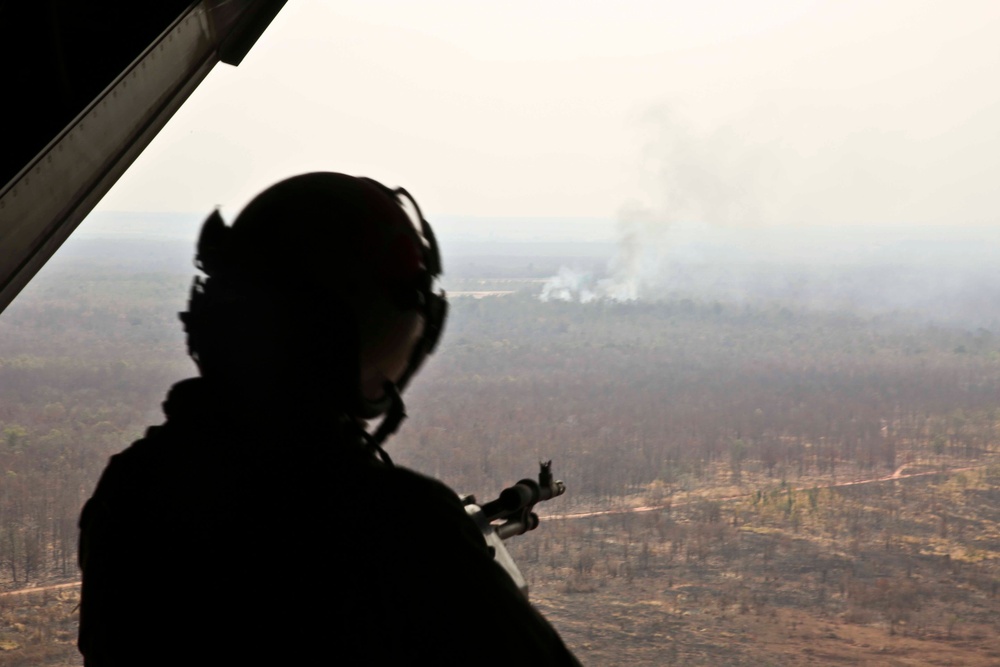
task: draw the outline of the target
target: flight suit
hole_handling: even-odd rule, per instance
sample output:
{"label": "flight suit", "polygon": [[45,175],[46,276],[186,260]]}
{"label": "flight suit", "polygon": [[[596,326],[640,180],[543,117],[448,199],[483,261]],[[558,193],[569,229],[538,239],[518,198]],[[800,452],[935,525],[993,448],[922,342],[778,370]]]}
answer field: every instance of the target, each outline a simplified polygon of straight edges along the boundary
{"label": "flight suit", "polygon": [[343,420],[301,419],[291,406],[279,406],[269,414],[242,414],[238,406],[227,405],[204,379],[192,379],[175,385],[164,405],[167,421],[111,460],[81,516],[80,561],[83,577],[79,646],[87,666],[328,664],[333,665],[579,665],[549,623],[532,607],[489,553],[481,533],[465,512],[456,494],[442,483],[406,469],[384,465],[364,447],[359,427]]}

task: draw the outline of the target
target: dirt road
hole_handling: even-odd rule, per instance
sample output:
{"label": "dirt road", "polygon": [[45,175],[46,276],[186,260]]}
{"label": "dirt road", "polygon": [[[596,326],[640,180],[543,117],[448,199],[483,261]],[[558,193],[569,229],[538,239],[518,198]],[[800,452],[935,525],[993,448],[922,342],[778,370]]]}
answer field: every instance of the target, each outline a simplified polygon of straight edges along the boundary
{"label": "dirt road", "polygon": [[82,582],[78,581],[73,582],[49,585],[45,586],[35,587],[0,593],[0,598],[5,597],[35,593],[76,587],[80,586]]}
{"label": "dirt road", "polygon": [[[987,464],[936,471],[929,471],[907,474],[902,474],[908,464],[898,467],[892,474],[876,478],[793,488],[793,492],[805,491],[814,488],[837,488],[879,483],[933,475],[950,474],[986,467]],[[641,513],[688,506],[697,501],[691,500],[667,505],[663,504],[650,506],[630,507],[575,513],[544,515],[539,515],[539,519],[550,520],[564,520],[633,513]],[[749,497],[753,493],[747,493],[711,499],[722,502],[742,499]]]}
{"label": "dirt road", "polygon": [[[957,473],[985,467],[988,464],[938,471],[928,471],[908,474],[904,474],[907,463],[897,469],[891,474],[877,478],[794,488],[793,491],[803,491],[815,488],[836,488],[878,483],[934,475]],[[602,516],[649,512],[673,508],[688,506],[697,501],[686,501],[669,505],[660,505],[633,507],[564,514],[540,515],[540,519],[549,521],[578,519]],[[0,593],[0,598],[81,586],[81,582],[72,582],[29,588]],[[743,499],[753,494],[748,493],[713,499],[717,501],[729,501]]]}

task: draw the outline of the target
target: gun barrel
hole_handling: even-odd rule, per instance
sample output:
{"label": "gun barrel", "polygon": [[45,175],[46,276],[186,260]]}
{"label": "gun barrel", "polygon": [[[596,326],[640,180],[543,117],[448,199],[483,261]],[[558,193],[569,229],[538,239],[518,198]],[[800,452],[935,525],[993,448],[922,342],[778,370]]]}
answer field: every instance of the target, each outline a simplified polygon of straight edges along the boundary
{"label": "gun barrel", "polygon": [[[539,524],[539,516],[532,510],[536,503],[554,498],[566,492],[566,486],[561,480],[555,480],[551,472],[551,461],[540,461],[539,480],[523,479],[502,491],[497,499],[482,505],[477,504],[474,496],[469,495],[460,497],[466,512],[477,523],[494,555],[494,560],[504,568],[523,592],[527,596],[527,584],[503,543],[506,539],[536,529]],[[503,523],[494,524],[495,520]]]}
{"label": "gun barrel", "polygon": [[533,530],[539,526],[539,519],[536,513],[531,512],[523,519],[512,519],[495,528],[495,532],[501,540],[505,540],[511,537]]}
{"label": "gun barrel", "polygon": [[529,509],[539,502],[546,501],[565,493],[566,487],[562,481],[552,481],[544,486],[531,479],[523,479],[514,485],[503,490],[497,499],[483,505],[481,509],[489,521],[508,517],[525,509]]}

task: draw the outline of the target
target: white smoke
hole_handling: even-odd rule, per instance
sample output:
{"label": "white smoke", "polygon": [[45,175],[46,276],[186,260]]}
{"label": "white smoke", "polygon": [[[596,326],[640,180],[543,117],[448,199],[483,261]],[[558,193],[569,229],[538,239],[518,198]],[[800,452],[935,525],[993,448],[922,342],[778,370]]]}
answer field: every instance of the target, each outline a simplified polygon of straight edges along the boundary
{"label": "white smoke", "polygon": [[620,302],[636,301],[642,298],[652,298],[657,286],[664,283],[663,272],[668,265],[668,247],[666,241],[666,233],[670,228],[670,222],[665,218],[657,217],[651,209],[634,203],[621,208],[618,218],[618,247],[613,257],[608,263],[605,276],[599,277],[590,272],[564,266],[544,284],[540,297],[542,301],[564,301],[586,303],[601,300]]}
{"label": "white smoke", "polygon": [[620,211],[618,222],[619,241],[617,251],[608,264],[605,277],[599,277],[590,272],[564,266],[544,284],[540,297],[541,301],[564,301],[586,303],[601,300],[624,302],[634,301],[648,296],[652,289],[664,279],[661,273],[665,265],[666,249],[663,242],[663,233],[670,227],[666,221],[657,219],[649,209],[636,204],[630,204]]}
{"label": "white smoke", "polygon": [[750,144],[726,126],[710,132],[698,132],[677,120],[669,110],[661,107],[652,110],[642,119],[648,138],[643,151],[643,184],[649,193],[649,204],[634,202],[623,206],[618,215],[618,249],[608,264],[605,278],[564,267],[545,283],[540,298],[544,301],[555,300],[588,302],[596,300],[627,301],[659,298],[669,287],[668,275],[672,250],[672,230],[678,222],[706,225],[727,225],[758,220],[758,199],[774,172],[773,156],[765,147]]}
{"label": "white smoke", "polygon": [[557,275],[547,279],[539,299],[545,303],[550,300],[587,303],[596,299],[598,295],[594,290],[594,282],[591,274],[564,266],[559,269]]}

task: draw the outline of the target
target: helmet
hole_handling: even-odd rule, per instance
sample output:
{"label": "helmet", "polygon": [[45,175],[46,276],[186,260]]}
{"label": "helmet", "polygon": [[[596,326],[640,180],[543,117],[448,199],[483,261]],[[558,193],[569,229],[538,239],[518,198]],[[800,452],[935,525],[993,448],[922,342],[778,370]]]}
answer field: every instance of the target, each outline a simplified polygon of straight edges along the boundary
{"label": "helmet", "polygon": [[[228,228],[217,210],[203,223],[195,263],[208,277],[194,279],[188,311],[180,315],[188,335],[189,351],[206,378],[231,376],[247,364],[275,358],[285,377],[307,391],[324,392],[347,415],[367,419],[389,412],[397,424],[403,417],[399,394],[437,344],[446,314],[445,294],[434,289],[442,270],[435,236],[412,197],[402,188],[392,190],[372,179],[316,171],[276,183],[253,199]],[[412,207],[416,225],[406,209]]]}

